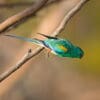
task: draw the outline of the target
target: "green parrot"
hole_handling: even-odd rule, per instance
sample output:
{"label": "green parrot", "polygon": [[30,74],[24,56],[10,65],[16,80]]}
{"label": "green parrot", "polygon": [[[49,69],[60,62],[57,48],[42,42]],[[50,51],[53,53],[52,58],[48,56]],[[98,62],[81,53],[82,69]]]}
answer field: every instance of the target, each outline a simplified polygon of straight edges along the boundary
{"label": "green parrot", "polygon": [[13,35],[4,35],[7,36],[19,39],[33,43],[34,43],[41,46],[48,48],[51,52],[52,53],[59,56],[59,57],[63,57],[78,58],[82,58],[84,54],[83,50],[79,47],[73,44],[68,40],[64,39],[62,39],[55,37],[48,36],[40,33],[37,33],[45,37],[47,38],[45,40],[41,40],[34,38],[27,38],[19,36]]}

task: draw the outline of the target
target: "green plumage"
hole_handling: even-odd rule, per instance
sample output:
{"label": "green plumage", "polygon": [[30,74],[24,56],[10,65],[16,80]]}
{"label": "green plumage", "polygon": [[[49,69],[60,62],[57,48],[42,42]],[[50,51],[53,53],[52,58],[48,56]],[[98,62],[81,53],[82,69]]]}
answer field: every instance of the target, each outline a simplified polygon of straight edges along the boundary
{"label": "green plumage", "polygon": [[79,47],[76,46],[69,41],[67,40],[54,37],[52,37],[39,33],[41,35],[47,38],[48,39],[42,40],[32,38],[34,39],[32,39],[19,36],[11,35],[5,35],[8,36],[19,39],[24,40],[29,42],[34,43],[38,45],[40,45],[48,48],[52,51],[51,52],[61,57],[65,57],[76,58],[82,58],[84,54],[83,50]]}
{"label": "green plumage", "polygon": [[81,58],[82,57],[84,53],[81,48],[78,47],[72,44],[70,41],[62,39],[56,39],[58,40],[52,39],[48,39],[44,41],[45,45],[47,45],[47,47],[51,49],[51,51],[52,49],[54,53],[61,57],[66,57],[77,58]]}

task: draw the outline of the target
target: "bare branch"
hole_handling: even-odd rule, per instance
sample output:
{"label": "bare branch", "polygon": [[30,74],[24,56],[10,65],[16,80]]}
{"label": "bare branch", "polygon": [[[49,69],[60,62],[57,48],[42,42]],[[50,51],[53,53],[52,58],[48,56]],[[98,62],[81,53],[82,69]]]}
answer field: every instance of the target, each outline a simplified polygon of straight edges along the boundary
{"label": "bare branch", "polygon": [[55,32],[51,35],[53,36],[57,36],[59,32],[60,33],[61,33],[63,29],[64,29],[66,25],[73,16],[80,10],[85,3],[89,1],[90,0],[81,0],[73,9],[66,14],[64,18],[60,24],[58,28],[56,28]]}
{"label": "bare branch", "polygon": [[17,24],[19,23],[17,22],[21,22],[27,18],[28,18],[33,15],[39,10],[46,4],[48,0],[38,0],[37,2],[33,4],[33,6],[27,9],[26,9],[23,11],[9,18],[2,23],[0,25],[0,33],[2,33],[8,30],[9,28],[9,30],[14,26]]}
{"label": "bare branch", "polygon": [[[16,3],[2,3],[0,4],[0,8],[9,8],[22,7],[27,6],[31,6],[36,2],[18,2]],[[56,2],[59,2],[61,0],[49,0],[46,4],[47,7],[49,4],[52,4]]]}
{"label": "bare branch", "polygon": [[32,52],[32,50],[30,48],[27,53],[23,56],[21,60],[16,63],[15,65],[11,67],[5,72],[1,75],[0,76],[0,82],[1,82],[8,77],[17,70],[26,62],[34,56],[35,56],[41,52],[41,51],[45,48],[41,47],[36,49]]}
{"label": "bare branch", "polygon": [[[40,53],[44,48],[45,47],[39,47],[39,48],[33,51],[33,53],[28,51],[28,54],[27,52],[23,58],[22,56],[22,59],[17,63],[15,63],[17,64],[13,66],[4,73],[0,75],[0,82],[2,82],[4,80],[14,72],[17,70],[24,64],[33,57]],[[72,16],[74,16],[78,11],[79,9],[80,11],[80,7],[81,9],[83,5],[88,1],[90,0],[81,0],[73,9],[72,7],[72,11],[71,9],[68,14],[66,14],[63,20],[60,24],[59,27],[57,27],[55,31],[52,35],[53,36],[55,36],[59,34],[59,32],[61,32],[64,28],[66,24],[67,22],[68,24],[68,22]]]}

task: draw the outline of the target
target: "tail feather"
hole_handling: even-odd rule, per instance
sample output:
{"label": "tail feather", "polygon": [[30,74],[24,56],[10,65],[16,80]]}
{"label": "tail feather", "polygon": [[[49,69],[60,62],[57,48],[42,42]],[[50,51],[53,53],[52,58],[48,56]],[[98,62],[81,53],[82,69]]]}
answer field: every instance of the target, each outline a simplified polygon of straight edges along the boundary
{"label": "tail feather", "polygon": [[7,34],[9,35],[3,35],[6,36],[18,39],[23,40],[28,42],[35,43],[35,44],[43,46],[43,41],[38,39],[32,38],[34,39],[30,38],[27,38],[19,36],[13,35]]}

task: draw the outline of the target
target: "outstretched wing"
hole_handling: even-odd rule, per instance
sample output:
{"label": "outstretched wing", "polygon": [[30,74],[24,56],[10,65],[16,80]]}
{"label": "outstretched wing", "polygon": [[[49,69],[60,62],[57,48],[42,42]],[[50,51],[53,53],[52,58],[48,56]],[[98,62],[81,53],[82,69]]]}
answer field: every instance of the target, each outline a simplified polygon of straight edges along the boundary
{"label": "outstretched wing", "polygon": [[9,35],[3,35],[6,36],[18,39],[26,41],[37,44],[38,45],[44,46],[44,44],[42,40],[37,39],[33,38],[34,39],[22,37],[20,36],[13,35],[7,34]]}

